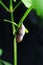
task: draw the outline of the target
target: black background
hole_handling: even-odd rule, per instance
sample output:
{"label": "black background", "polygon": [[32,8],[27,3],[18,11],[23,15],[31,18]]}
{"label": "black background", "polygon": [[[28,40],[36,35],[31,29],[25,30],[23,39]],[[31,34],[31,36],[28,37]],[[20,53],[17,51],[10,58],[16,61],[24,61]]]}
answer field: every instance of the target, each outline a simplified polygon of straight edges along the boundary
{"label": "black background", "polygon": [[[38,17],[35,11],[36,10],[31,10],[30,14],[27,16],[24,22],[25,27],[29,30],[29,33],[27,34],[25,34],[23,41],[21,43],[17,43],[17,48],[18,52],[17,50],[18,54],[17,52],[18,60],[17,58],[18,63],[16,64],[21,65],[43,65],[43,29],[42,25],[39,25],[43,22],[42,21],[39,16]],[[10,13],[6,12],[5,8],[4,10],[2,6],[0,6],[0,48],[4,49],[3,50],[3,54],[1,58],[4,60],[5,60],[13,64],[13,40],[12,31],[12,27],[10,23],[7,23],[3,21],[3,19],[7,19],[10,20]],[[23,2],[17,9],[14,13],[14,17],[17,24],[21,18],[23,14],[27,9],[23,4]],[[5,6],[9,7],[9,0],[5,1],[7,0],[1,0],[7,5]],[[15,5],[19,2],[17,0],[17,3],[13,3],[15,7]]]}

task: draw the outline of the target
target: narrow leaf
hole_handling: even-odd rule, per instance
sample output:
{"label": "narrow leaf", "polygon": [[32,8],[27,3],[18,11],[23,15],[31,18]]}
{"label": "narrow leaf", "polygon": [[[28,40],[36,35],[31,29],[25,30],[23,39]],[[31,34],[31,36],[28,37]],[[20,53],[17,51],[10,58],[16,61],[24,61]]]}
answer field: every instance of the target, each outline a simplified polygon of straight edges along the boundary
{"label": "narrow leaf", "polygon": [[32,1],[30,0],[22,0],[22,1],[27,8],[28,8],[32,5]]}

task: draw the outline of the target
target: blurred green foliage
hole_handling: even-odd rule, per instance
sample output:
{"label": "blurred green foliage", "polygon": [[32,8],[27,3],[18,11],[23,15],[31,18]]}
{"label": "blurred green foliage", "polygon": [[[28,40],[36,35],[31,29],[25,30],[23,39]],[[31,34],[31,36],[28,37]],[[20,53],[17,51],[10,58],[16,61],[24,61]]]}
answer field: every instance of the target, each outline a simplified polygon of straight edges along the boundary
{"label": "blurred green foliage", "polygon": [[22,1],[25,5],[27,7],[29,8],[32,4],[33,7],[36,11],[38,15],[43,16],[43,0],[23,0]]}
{"label": "blurred green foliage", "polygon": [[3,51],[4,50],[0,49],[0,57],[2,55]]}

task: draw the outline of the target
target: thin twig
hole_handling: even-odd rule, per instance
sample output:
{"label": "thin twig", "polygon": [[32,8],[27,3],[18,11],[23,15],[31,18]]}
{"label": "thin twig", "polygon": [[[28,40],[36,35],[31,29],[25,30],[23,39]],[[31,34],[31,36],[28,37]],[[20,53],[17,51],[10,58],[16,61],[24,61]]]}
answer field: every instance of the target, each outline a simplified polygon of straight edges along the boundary
{"label": "thin twig", "polygon": [[12,21],[4,19],[4,21],[11,23],[16,26],[18,27],[16,23]]}
{"label": "thin twig", "polygon": [[5,10],[9,12],[9,10],[5,4],[1,1],[0,0],[0,4],[4,7]]}
{"label": "thin twig", "polygon": [[22,17],[18,24],[18,27],[20,27],[23,22],[32,9],[34,7],[30,6],[30,8],[28,8]]}
{"label": "thin twig", "polygon": [[15,11],[22,2],[21,1],[14,7],[13,11]]}

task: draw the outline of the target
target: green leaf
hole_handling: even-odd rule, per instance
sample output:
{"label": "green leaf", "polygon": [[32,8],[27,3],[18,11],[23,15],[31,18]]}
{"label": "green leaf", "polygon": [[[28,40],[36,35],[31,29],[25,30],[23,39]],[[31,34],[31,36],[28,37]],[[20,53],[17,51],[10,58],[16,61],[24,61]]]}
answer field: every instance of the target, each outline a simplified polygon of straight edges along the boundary
{"label": "green leaf", "polygon": [[13,1],[16,2],[16,0]]}
{"label": "green leaf", "polygon": [[35,10],[36,10],[37,14],[43,17],[43,0],[22,0],[22,1],[27,8],[28,8],[32,5]]}
{"label": "green leaf", "polygon": [[32,4],[31,0],[22,0],[22,1],[27,8],[29,8]]}
{"label": "green leaf", "polygon": [[35,10],[36,10],[39,15],[43,16],[43,0],[32,0],[33,5]]}

